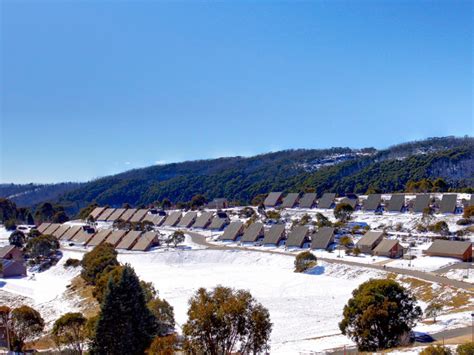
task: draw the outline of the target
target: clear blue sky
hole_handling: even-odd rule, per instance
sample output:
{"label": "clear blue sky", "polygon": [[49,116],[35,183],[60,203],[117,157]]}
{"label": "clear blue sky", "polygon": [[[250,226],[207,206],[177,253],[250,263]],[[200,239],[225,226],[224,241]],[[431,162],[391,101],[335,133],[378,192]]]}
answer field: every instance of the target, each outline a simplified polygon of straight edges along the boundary
{"label": "clear blue sky", "polygon": [[436,136],[473,134],[473,6],[471,1],[335,1],[289,2],[93,1],[29,1],[1,0],[1,68],[0,87],[1,109],[1,182],[40,182],[79,181],[157,163],[235,155],[247,155],[290,148],[316,148],[336,146],[365,147],[384,147],[404,141]]}

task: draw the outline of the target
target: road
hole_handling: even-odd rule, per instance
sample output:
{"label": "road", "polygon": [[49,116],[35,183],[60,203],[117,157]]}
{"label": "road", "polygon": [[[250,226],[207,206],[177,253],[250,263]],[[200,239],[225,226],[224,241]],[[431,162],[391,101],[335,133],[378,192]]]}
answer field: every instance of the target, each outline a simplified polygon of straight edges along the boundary
{"label": "road", "polygon": [[[470,291],[474,291],[474,285],[461,281],[451,279],[429,272],[401,268],[389,267],[384,265],[368,264],[355,262],[342,259],[331,259],[318,257],[319,260],[329,263],[336,264],[343,264],[351,266],[363,267],[387,272],[391,272],[402,275],[410,276],[427,281]],[[278,252],[269,250],[233,246],[225,245],[218,245],[207,242],[205,235],[195,232],[188,231],[185,233],[189,234],[193,242],[208,249],[221,250],[244,250],[256,252],[275,254],[282,255],[286,255],[294,257],[295,253],[279,251]]]}

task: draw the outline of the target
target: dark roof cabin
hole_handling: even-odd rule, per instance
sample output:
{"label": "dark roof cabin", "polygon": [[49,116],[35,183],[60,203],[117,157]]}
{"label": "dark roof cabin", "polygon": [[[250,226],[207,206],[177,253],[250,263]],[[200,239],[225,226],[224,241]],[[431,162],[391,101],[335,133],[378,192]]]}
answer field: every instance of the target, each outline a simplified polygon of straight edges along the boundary
{"label": "dark roof cabin", "polygon": [[106,208],[104,207],[96,207],[89,215],[89,217],[92,217],[95,221],[99,217],[101,213],[105,211]]}
{"label": "dark roof cabin", "polygon": [[123,208],[118,208],[105,220],[108,222],[114,222],[121,219],[121,217],[124,213],[127,210]]}
{"label": "dark roof cabin", "polygon": [[12,260],[6,259],[1,259],[0,262],[2,265],[2,267],[0,271],[0,277],[3,278],[25,276],[27,275],[27,270],[25,264],[21,261],[10,259]]}
{"label": "dark roof cabin", "polygon": [[135,244],[142,233],[141,231],[129,231],[122,239],[116,248],[118,249],[122,249],[127,250],[131,249]]}
{"label": "dark roof cabin", "polygon": [[332,243],[334,243],[334,233],[335,229],[332,227],[321,227],[317,232],[313,233],[313,234],[311,238],[311,249],[322,249],[327,250]]}
{"label": "dark roof cabin", "polygon": [[404,209],[405,205],[405,195],[403,194],[393,194],[395,195],[391,195],[391,197],[386,206],[387,211],[392,212],[400,212]]}
{"label": "dark roof cabin", "polygon": [[366,211],[375,211],[380,207],[381,201],[381,194],[369,194],[367,198],[363,203],[363,210]]}
{"label": "dark roof cabin", "polygon": [[469,241],[462,241],[440,240],[435,240],[431,245],[425,252],[425,254],[431,256],[448,257],[460,259],[465,262],[472,261],[472,243]]}
{"label": "dark roof cabin", "polygon": [[330,209],[333,205],[336,195],[335,193],[324,193],[322,197],[319,199],[317,207],[323,209]]}
{"label": "dark roof cabin", "polygon": [[243,228],[243,222],[239,221],[235,221],[230,223],[224,231],[224,232],[219,238],[220,240],[227,241],[235,241],[241,234],[242,236]]}
{"label": "dark roof cabin", "polygon": [[372,254],[372,250],[382,241],[384,235],[384,231],[367,231],[361,238],[357,243],[357,247],[359,248],[362,253],[368,254]]}
{"label": "dark roof cabin", "polygon": [[456,209],[457,198],[457,194],[443,194],[441,201],[440,200],[439,211],[441,213],[455,213]]}
{"label": "dark roof cabin", "polygon": [[177,226],[179,227],[186,228],[190,228],[192,224],[193,225],[195,221],[197,216],[197,212],[193,211],[190,211],[185,214],[178,223]]}
{"label": "dark roof cabin", "polygon": [[216,198],[206,204],[206,207],[210,209],[223,209],[228,208],[229,204],[227,199],[225,198]]}
{"label": "dark roof cabin", "polygon": [[172,212],[170,215],[169,214],[163,223],[163,226],[168,226],[173,227],[177,225],[181,218],[182,214],[180,211],[174,211],[176,212]]}
{"label": "dark roof cabin", "polygon": [[60,239],[70,228],[70,226],[64,224],[62,225],[51,234],[58,239]]}
{"label": "dark roof cabin", "polygon": [[81,230],[82,230],[82,226],[73,226],[67,230],[66,233],[63,234],[60,239],[65,241],[70,240]]}
{"label": "dark roof cabin", "polygon": [[105,229],[98,231],[87,244],[89,246],[96,246],[102,244],[106,239],[112,232],[112,230],[108,229]]}
{"label": "dark roof cabin", "polygon": [[208,229],[213,230],[221,230],[229,223],[229,219],[227,218],[222,218],[218,216],[215,216],[212,220],[208,228]]}
{"label": "dark roof cabin", "polygon": [[127,233],[127,231],[123,230],[115,230],[106,238],[105,243],[107,243],[113,245],[115,248],[119,244]]}
{"label": "dark roof cabin", "polygon": [[69,229],[61,236],[60,240],[67,241],[71,240],[81,229],[82,231],[82,226],[76,225],[74,225]]}
{"label": "dark roof cabin", "polygon": [[264,239],[262,244],[265,245],[274,245],[278,246],[282,240],[284,240],[286,235],[285,226],[284,224],[273,224],[269,230],[264,231]]}
{"label": "dark roof cabin", "polygon": [[132,248],[131,250],[138,251],[148,251],[152,246],[158,242],[158,238],[157,233],[153,232],[147,232],[137,238],[137,240],[135,244]]}
{"label": "dark roof cabin", "polygon": [[282,199],[282,192],[271,192],[266,198],[264,201],[264,206],[267,207],[274,207],[281,203]]}
{"label": "dark roof cabin", "polygon": [[138,209],[135,213],[130,219],[129,222],[133,223],[137,223],[142,221],[148,212],[148,209]]}
{"label": "dark roof cabin", "polygon": [[211,222],[211,221],[213,214],[212,212],[201,212],[201,214],[197,217],[195,222],[193,226],[193,228],[199,228],[203,229],[207,227],[208,227]]}
{"label": "dark roof cabin", "polygon": [[115,209],[113,208],[107,208],[101,213],[97,219],[97,221],[105,221],[114,213]]}
{"label": "dark roof cabin", "polygon": [[398,258],[402,256],[403,256],[403,248],[400,244],[397,239],[389,239],[383,238],[381,242],[375,247],[373,251],[373,255],[378,256],[383,256],[391,258]]}
{"label": "dark roof cabin", "polygon": [[14,260],[18,260],[22,261],[24,259],[23,252],[21,249],[13,245],[8,245],[1,248],[0,249],[0,259]]}
{"label": "dark roof cabin", "polygon": [[418,213],[423,213],[424,210],[429,207],[430,203],[430,195],[428,194],[420,194],[416,196],[415,199],[413,206],[413,212]]}
{"label": "dark roof cabin", "polygon": [[305,193],[299,201],[299,207],[302,208],[311,208],[315,205],[316,201],[317,194],[315,193]]}
{"label": "dark roof cabin", "polygon": [[50,223],[43,223],[39,226],[38,227],[37,229],[42,235],[46,229],[52,224]]}
{"label": "dark roof cabin", "polygon": [[122,220],[126,222],[129,222],[133,215],[136,213],[137,209],[129,208],[131,209],[126,209],[125,211],[120,218]]}
{"label": "dark roof cabin", "polygon": [[294,208],[297,203],[300,196],[300,194],[298,193],[289,193],[283,200],[281,206],[283,208]]}
{"label": "dark roof cabin", "polygon": [[258,222],[254,223],[252,223],[245,231],[241,239],[241,242],[255,242],[260,238],[264,236],[264,227],[262,223]]}
{"label": "dark roof cabin", "polygon": [[346,197],[345,197],[339,201],[342,204],[346,204],[350,205],[355,211],[357,204],[357,199],[350,198]]}
{"label": "dark roof cabin", "polygon": [[286,243],[286,247],[295,247],[302,248],[304,244],[304,243],[308,241],[309,231],[309,227],[305,226],[295,226],[290,232],[287,239]]}

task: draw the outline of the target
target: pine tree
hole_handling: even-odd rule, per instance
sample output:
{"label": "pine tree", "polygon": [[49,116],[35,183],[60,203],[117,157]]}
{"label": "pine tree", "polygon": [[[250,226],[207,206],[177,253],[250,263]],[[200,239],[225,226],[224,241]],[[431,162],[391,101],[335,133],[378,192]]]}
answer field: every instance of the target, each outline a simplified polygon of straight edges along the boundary
{"label": "pine tree", "polygon": [[147,307],[144,293],[139,280],[133,269],[128,265],[126,265],[118,282],[116,284],[111,278],[109,281],[97,323],[90,354],[143,354],[150,344],[156,333],[156,319]]}

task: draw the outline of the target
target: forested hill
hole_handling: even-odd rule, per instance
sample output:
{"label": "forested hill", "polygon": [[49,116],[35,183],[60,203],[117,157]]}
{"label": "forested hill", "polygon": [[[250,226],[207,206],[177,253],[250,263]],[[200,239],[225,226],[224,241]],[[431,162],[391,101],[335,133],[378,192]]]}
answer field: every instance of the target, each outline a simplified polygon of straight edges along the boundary
{"label": "forested hill", "polygon": [[[303,191],[309,188],[318,192],[331,191],[341,194],[348,192],[365,193],[367,190],[385,192],[403,191],[408,181],[442,177],[453,188],[474,187],[474,139],[470,137],[458,138],[446,137],[402,144],[379,151],[373,148],[360,149],[336,148],[317,150],[289,150],[249,157],[235,157],[177,163],[132,170],[119,174],[102,178],[79,185],[61,192],[61,196],[53,195],[42,201],[60,202],[71,214],[93,201],[103,205],[119,206],[126,202],[135,206],[148,204],[168,198],[174,203],[188,201],[196,194],[203,194],[209,199],[221,197],[247,204],[257,195],[271,191]],[[33,205],[21,203],[16,196],[13,200],[19,205]]]}
{"label": "forested hill", "polygon": [[201,193],[209,199],[217,197],[225,197],[231,200],[247,203],[256,195],[274,190],[289,191],[303,191],[308,188],[313,188],[319,193],[326,191],[333,191],[341,194],[347,192],[365,193],[369,189],[382,192],[404,191],[407,181],[442,177],[454,188],[474,186],[474,139],[470,137],[458,138],[446,137],[402,144],[380,151],[370,148],[356,150],[348,148],[336,148],[320,150],[291,150],[265,154],[247,158],[235,157],[177,163],[132,170],[120,174],[97,179],[63,195],[59,200],[68,210],[75,211],[93,201],[103,205],[118,206],[126,202],[135,205],[144,205],[168,198],[173,202],[188,201],[196,194]]}

